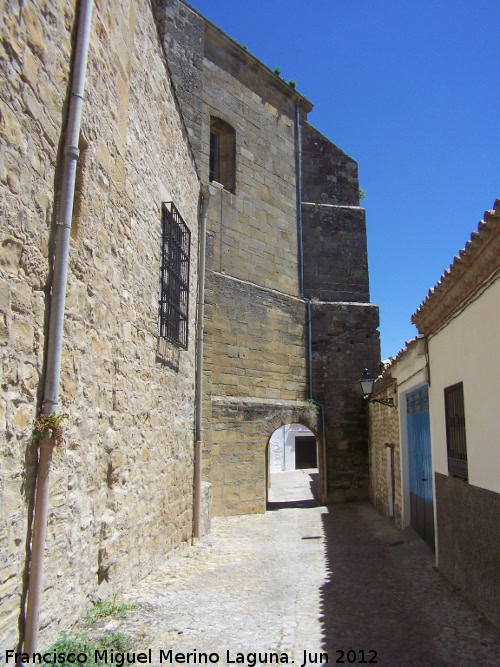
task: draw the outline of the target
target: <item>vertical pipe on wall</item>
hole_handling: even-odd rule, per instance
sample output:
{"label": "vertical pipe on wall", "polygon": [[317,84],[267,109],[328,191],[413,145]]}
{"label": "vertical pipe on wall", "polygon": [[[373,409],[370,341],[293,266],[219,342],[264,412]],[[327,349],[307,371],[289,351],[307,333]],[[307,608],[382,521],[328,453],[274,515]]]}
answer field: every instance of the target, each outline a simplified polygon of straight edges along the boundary
{"label": "vertical pipe on wall", "polygon": [[[58,409],[61,359],[70,236],[75,186],[77,162],[79,154],[78,144],[79,140],[93,5],[93,0],[81,0],[80,5],[74,57],[74,64],[71,79],[71,91],[63,159],[59,218],[56,228],[56,245],[52,286],[46,360],[44,392],[42,411],[44,415],[58,415]],[[40,611],[43,582],[43,560],[47,523],[50,469],[53,445],[52,439],[45,437],[40,447],[30,566],[26,624],[24,640],[24,651],[30,654],[37,651]]]}
{"label": "vertical pipe on wall", "polygon": [[300,295],[306,300],[307,314],[308,364],[309,397],[319,409],[321,414],[322,436],[322,444],[321,448],[322,454],[322,479],[323,483],[322,492],[322,501],[326,500],[328,494],[327,479],[326,444],[326,433],[325,412],[324,405],[314,400],[313,395],[313,367],[312,363],[313,359],[312,346],[312,319],[311,300],[305,296],[304,277],[303,223],[302,208],[302,150],[300,116],[300,104],[298,98],[296,104],[295,124],[296,138],[296,159],[297,203],[298,238],[299,248],[298,256],[299,260],[299,277]]}
{"label": "vertical pipe on wall", "polygon": [[199,282],[198,295],[197,327],[196,372],[195,407],[195,434],[193,508],[193,538],[200,538],[201,497],[203,432],[202,419],[203,383],[203,350],[204,316],[205,273],[206,259],[206,225],[210,196],[217,191],[211,186],[202,186],[201,191],[199,242],[198,278]]}
{"label": "vertical pipe on wall", "polygon": [[300,122],[300,104],[297,98],[296,105],[295,123],[296,139],[296,170],[297,192],[297,209],[298,231],[298,242],[299,246],[298,250],[299,268],[299,287],[301,296],[304,297],[304,272],[303,249],[303,229],[302,206],[302,168],[301,170],[302,156],[301,129]]}

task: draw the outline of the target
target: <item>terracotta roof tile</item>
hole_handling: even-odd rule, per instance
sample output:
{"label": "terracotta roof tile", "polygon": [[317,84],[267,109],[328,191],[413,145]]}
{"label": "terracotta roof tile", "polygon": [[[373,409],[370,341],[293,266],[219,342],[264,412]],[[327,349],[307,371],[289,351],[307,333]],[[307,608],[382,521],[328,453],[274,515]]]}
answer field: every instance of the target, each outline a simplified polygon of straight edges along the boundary
{"label": "terracotta roof tile", "polygon": [[[425,299],[410,319],[418,328],[420,333],[427,334],[472,293],[483,282],[500,267],[500,199],[496,199],[493,210],[484,212],[484,220],[479,222],[477,231],[473,231],[469,240],[459,252],[450,266],[443,274],[437,284],[430,289]],[[464,279],[473,265],[477,265],[476,274],[472,279]],[[483,252],[486,248],[490,248],[488,253]]]}

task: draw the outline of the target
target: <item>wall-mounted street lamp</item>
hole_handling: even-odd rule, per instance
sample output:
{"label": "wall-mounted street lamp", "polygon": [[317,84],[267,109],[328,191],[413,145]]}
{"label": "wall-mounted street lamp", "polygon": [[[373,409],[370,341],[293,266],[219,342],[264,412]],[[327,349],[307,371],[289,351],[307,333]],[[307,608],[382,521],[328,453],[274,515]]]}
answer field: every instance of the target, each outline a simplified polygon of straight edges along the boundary
{"label": "wall-mounted street lamp", "polygon": [[373,393],[374,379],[367,369],[365,369],[359,381],[363,393],[363,397],[369,402],[377,402],[389,407],[395,407],[393,398],[383,398],[379,399],[375,398],[373,399],[369,397]]}

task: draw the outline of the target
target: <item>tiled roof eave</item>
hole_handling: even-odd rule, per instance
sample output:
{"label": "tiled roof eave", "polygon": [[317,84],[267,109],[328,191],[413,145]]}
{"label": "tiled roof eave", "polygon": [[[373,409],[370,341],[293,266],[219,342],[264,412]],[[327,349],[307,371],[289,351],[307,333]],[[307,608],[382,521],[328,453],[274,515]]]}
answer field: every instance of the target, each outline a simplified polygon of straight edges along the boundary
{"label": "tiled roof eave", "polygon": [[434,288],[430,289],[426,298],[412,316],[411,320],[417,327],[420,334],[429,335],[490,277],[500,268],[500,199],[496,199],[493,210],[485,212],[484,219],[479,223],[477,231],[472,232],[470,239],[438,281]]}

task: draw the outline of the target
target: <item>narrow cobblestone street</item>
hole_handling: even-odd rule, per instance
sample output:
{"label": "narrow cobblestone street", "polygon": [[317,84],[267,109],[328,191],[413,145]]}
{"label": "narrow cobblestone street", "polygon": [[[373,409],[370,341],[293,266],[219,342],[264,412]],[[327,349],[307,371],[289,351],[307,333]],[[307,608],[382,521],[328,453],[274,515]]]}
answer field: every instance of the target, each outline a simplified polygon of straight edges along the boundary
{"label": "narrow cobblestone street", "polygon": [[152,650],[153,664],[169,664],[175,653],[198,652],[186,658],[185,664],[205,664],[199,653],[214,654],[208,664],[270,664],[272,652],[286,652],[289,664],[377,664],[383,666],[500,666],[500,633],[435,571],[432,551],[411,529],[400,533],[368,503],[319,506],[312,495],[318,473],[310,470],[273,474],[269,508],[266,514],[215,519],[212,523],[212,533],[188,549],[165,561],[159,569],[140,583],[124,597],[139,606],[124,619],[107,621],[106,631],[120,630],[133,636],[133,651]]}

